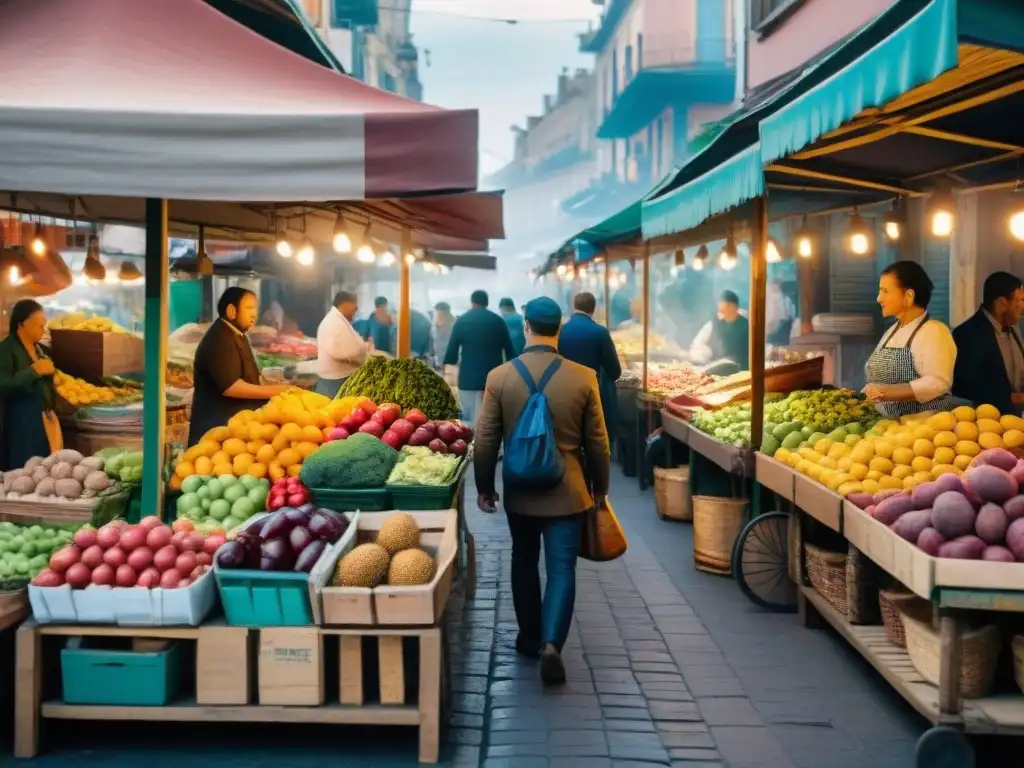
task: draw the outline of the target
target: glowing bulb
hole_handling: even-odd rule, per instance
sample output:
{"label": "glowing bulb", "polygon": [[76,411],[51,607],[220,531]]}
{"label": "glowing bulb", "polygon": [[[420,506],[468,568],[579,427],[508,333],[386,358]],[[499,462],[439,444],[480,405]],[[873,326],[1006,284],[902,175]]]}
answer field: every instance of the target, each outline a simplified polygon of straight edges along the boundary
{"label": "glowing bulb", "polygon": [[1024,240],[1024,211],[1018,211],[1011,216],[1009,222],[1009,228],[1012,235],[1019,240]]}
{"label": "glowing bulb", "polygon": [[934,235],[942,237],[947,237],[951,235],[954,225],[954,218],[952,212],[945,210],[938,210],[933,215],[931,228]]}
{"label": "glowing bulb", "polygon": [[443,275],[447,275],[450,271],[449,267],[446,265],[438,265],[438,271]]}
{"label": "glowing bulb", "polygon": [[33,254],[40,257],[46,254],[47,248],[45,241],[37,234],[31,241],[30,247]]}
{"label": "glowing bulb", "polygon": [[766,262],[771,263],[776,263],[781,261],[781,255],[777,246],[773,240],[768,240],[766,248]]}
{"label": "glowing bulb", "polygon": [[363,244],[358,250],[356,255],[358,260],[362,263],[371,264],[376,260],[376,256],[371,246],[367,244]]}
{"label": "glowing bulb", "polygon": [[15,286],[19,285],[22,281],[22,277],[19,269],[16,265],[9,268],[8,279],[10,284]]}
{"label": "glowing bulb", "polygon": [[311,266],[315,260],[315,251],[312,245],[307,243],[300,247],[296,254],[296,259],[299,264],[303,266]]}
{"label": "glowing bulb", "polygon": [[556,274],[561,277],[565,275],[567,271],[567,266],[564,264],[559,264],[556,269]]}
{"label": "glowing bulb", "polygon": [[863,233],[858,232],[850,235],[850,248],[853,254],[858,255],[863,255],[867,254],[870,248],[869,238]]}
{"label": "glowing bulb", "polygon": [[276,251],[278,255],[284,258],[290,258],[293,256],[294,250],[291,244],[287,239],[281,238],[276,244]]}
{"label": "glowing bulb", "polygon": [[410,252],[405,255],[405,263],[411,266],[416,262],[416,258],[415,254]]}
{"label": "glowing bulb", "polygon": [[383,267],[390,267],[395,263],[396,259],[395,255],[389,250],[385,249],[379,256],[379,264]]}
{"label": "glowing bulb", "polygon": [[333,238],[333,248],[336,253],[343,254],[349,254],[352,250],[352,243],[349,236],[346,232],[342,231],[336,233]]}
{"label": "glowing bulb", "polygon": [[886,221],[885,223],[884,232],[887,239],[891,241],[898,241],[901,236],[901,228],[898,221]]}
{"label": "glowing bulb", "polygon": [[696,258],[698,259],[694,259],[693,266],[694,271],[702,271],[705,267],[705,259]]}
{"label": "glowing bulb", "polygon": [[673,265],[670,269],[670,276],[673,278],[677,277],[679,272],[679,268]]}
{"label": "glowing bulb", "polygon": [[736,257],[724,251],[720,256],[719,261],[719,265],[723,270],[728,271],[732,269],[736,266],[737,261]]}
{"label": "glowing bulb", "polygon": [[813,245],[811,239],[808,237],[802,237],[797,239],[797,251],[799,256],[803,258],[810,258],[813,253]]}

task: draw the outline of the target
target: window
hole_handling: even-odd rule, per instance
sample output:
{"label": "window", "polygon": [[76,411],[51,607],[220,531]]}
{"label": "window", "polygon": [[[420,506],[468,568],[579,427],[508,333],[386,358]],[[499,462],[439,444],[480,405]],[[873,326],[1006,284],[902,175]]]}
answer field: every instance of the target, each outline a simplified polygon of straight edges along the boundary
{"label": "window", "polygon": [[625,48],[624,63],[624,78],[623,76],[624,85],[629,83],[633,77],[633,49],[631,45],[627,45]]}
{"label": "window", "polygon": [[638,33],[636,44],[636,67],[638,71],[643,70],[643,35]]}
{"label": "window", "polygon": [[764,31],[783,19],[791,12],[802,4],[805,0],[750,0],[750,29],[757,31]]}

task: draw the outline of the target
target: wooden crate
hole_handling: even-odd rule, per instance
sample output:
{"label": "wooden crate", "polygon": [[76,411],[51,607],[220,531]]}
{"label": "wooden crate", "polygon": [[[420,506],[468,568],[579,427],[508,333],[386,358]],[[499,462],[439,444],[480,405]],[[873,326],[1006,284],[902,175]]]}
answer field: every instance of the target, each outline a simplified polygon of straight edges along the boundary
{"label": "wooden crate", "polygon": [[77,377],[96,380],[102,377],[142,371],[144,367],[144,341],[141,337],[122,333],[101,333],[84,331],[50,330],[53,362],[59,370]]}
{"label": "wooden crate", "polygon": [[[436,565],[434,577],[427,585],[409,587],[379,586],[373,589],[328,586],[337,562],[348,549],[340,542],[329,550],[310,574],[309,587],[315,623],[322,626],[433,626],[440,622],[451,590],[458,547],[458,518],[456,510],[432,512],[411,512],[421,529],[421,547],[434,557]],[[382,523],[395,512],[359,513],[357,535],[350,546],[375,540]]]}

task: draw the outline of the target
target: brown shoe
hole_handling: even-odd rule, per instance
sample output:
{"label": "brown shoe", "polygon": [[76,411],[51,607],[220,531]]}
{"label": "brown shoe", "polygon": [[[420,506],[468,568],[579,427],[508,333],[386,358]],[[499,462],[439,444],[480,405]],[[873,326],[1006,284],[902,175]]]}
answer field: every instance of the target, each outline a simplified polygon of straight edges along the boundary
{"label": "brown shoe", "polygon": [[566,675],[563,661],[557,648],[551,643],[546,644],[541,652],[540,671],[542,680],[545,685],[560,685],[566,683]]}

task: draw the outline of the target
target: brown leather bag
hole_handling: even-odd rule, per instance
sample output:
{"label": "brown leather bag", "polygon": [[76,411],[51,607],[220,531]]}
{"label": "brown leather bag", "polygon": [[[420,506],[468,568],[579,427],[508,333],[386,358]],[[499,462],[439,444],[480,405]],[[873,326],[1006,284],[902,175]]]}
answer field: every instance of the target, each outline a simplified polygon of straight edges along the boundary
{"label": "brown leather bag", "polygon": [[623,530],[607,498],[602,504],[584,513],[584,519],[580,557],[597,562],[608,562],[622,556],[627,551],[628,543]]}

